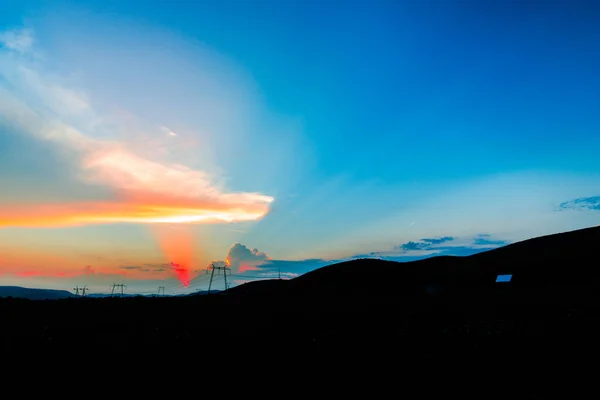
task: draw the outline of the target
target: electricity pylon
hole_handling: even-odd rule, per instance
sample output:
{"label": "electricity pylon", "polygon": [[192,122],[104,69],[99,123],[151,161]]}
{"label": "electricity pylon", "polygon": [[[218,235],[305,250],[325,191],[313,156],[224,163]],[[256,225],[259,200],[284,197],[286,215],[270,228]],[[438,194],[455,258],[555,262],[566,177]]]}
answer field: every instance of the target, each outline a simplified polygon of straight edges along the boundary
{"label": "electricity pylon", "polygon": [[124,293],[124,288],[127,286],[123,284],[117,284],[113,283],[111,293],[111,297],[113,297],[114,296],[115,288],[119,288],[120,286],[121,290],[120,297],[123,297]]}
{"label": "electricity pylon", "polygon": [[219,274],[222,269],[224,273],[224,279],[225,289],[226,291],[228,287],[227,282],[227,275],[229,270],[229,275],[231,270],[231,269],[225,266],[223,267],[217,267],[213,265],[215,264],[211,264],[211,269],[212,269],[209,283],[208,292],[207,294],[210,294],[210,292],[214,275],[215,270],[217,270]]}

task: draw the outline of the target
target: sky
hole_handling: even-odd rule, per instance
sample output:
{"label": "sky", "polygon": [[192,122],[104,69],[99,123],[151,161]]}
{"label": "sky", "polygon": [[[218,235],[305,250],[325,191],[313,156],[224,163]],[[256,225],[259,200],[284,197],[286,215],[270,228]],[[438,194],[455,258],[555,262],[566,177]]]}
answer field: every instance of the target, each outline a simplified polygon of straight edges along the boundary
{"label": "sky", "polygon": [[[600,225],[600,51],[600,5],[593,1],[182,1],[56,1],[4,0],[0,6],[0,284],[71,290],[85,285],[91,292],[107,293],[113,283],[126,285],[128,293],[152,294],[162,285],[168,295],[208,289],[209,265],[229,267],[229,285],[267,278],[289,278],[338,261],[368,257],[407,261],[438,255],[468,255],[529,238]],[[224,289],[224,275],[216,275],[213,288]]]}

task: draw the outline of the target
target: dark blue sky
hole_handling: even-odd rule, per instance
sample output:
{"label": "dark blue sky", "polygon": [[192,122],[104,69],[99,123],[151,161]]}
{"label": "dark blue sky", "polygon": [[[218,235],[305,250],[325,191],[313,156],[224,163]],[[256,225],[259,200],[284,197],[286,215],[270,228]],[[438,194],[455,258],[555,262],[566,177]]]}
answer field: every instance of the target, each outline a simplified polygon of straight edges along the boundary
{"label": "dark blue sky", "polygon": [[583,171],[600,168],[593,144],[600,144],[598,102],[600,90],[599,22],[600,6],[591,2],[441,1],[437,2],[279,1],[188,2],[167,7],[153,1],[141,11],[138,2],[131,2],[128,12],[191,34],[234,59],[253,74],[272,111],[301,116],[307,136],[316,143],[324,173],[349,172],[359,178],[377,178],[391,183],[413,179],[416,172],[420,179],[453,178],[535,168]]}
{"label": "dark blue sky", "polygon": [[[448,179],[526,169],[585,171],[600,169],[593,145],[599,144],[597,103],[600,90],[600,58],[598,54],[600,5],[593,1],[281,1],[130,1],[76,2],[82,8],[163,26],[199,40],[231,58],[251,74],[272,111],[300,118],[308,140],[314,142],[323,174],[334,174],[343,170],[359,179],[375,177],[391,184],[413,179]],[[18,9],[31,10],[25,1]]]}

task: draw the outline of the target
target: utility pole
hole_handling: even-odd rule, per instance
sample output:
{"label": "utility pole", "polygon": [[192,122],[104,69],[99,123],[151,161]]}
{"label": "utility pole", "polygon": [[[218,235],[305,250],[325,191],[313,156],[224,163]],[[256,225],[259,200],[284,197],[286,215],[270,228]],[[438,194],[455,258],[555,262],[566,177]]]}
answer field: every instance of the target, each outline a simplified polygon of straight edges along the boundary
{"label": "utility pole", "polygon": [[79,289],[81,289],[77,286],[74,288],[72,289],[76,291],[75,296],[75,297],[79,297]]}
{"label": "utility pole", "polygon": [[158,296],[162,295],[161,294],[161,290],[162,292],[163,297],[165,294],[165,287],[163,286],[159,286],[158,291]]}
{"label": "utility pole", "polygon": [[89,290],[85,285],[82,289],[82,297],[85,297],[86,295],[86,291],[90,291]]}
{"label": "utility pole", "polygon": [[210,294],[210,292],[214,275],[215,270],[219,271],[223,270],[224,274],[225,289],[226,291],[228,287],[227,283],[227,279],[226,277],[227,275],[227,271],[230,271],[230,268],[226,267],[227,266],[221,267],[217,267],[213,265],[215,264],[211,264],[211,269],[212,269],[209,283],[208,294]]}

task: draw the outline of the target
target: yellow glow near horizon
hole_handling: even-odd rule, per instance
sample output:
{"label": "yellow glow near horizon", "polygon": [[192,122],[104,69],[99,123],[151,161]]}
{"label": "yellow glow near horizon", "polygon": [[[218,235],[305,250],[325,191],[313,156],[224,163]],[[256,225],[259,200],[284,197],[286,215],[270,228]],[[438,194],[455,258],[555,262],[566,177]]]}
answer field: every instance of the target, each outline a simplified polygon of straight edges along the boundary
{"label": "yellow glow near horizon", "polygon": [[230,208],[222,204],[206,202],[194,208],[187,206],[180,207],[176,204],[169,206],[156,206],[134,201],[119,202],[55,204],[51,205],[34,205],[29,207],[21,205],[3,206],[0,210],[0,227],[52,227],[109,223],[206,223],[251,221],[260,219],[269,211],[268,204],[256,204],[236,205]]}

